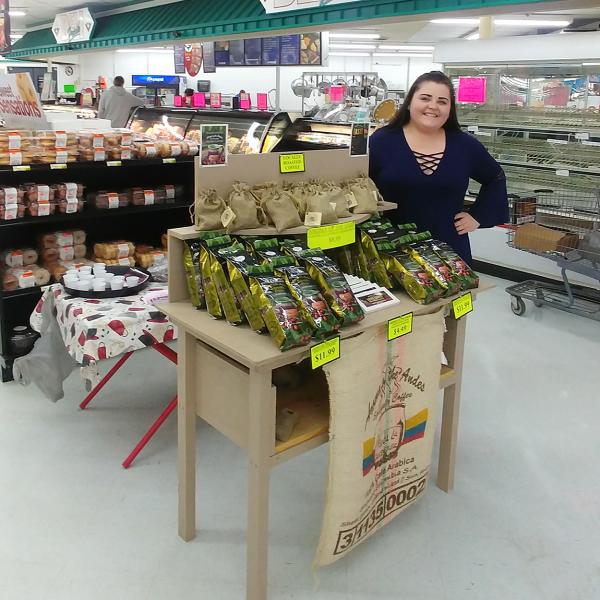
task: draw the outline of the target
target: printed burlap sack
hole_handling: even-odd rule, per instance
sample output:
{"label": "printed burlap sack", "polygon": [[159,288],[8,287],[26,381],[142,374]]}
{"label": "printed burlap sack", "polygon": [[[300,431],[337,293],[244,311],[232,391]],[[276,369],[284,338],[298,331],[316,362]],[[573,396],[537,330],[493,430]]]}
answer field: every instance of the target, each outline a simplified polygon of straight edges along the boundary
{"label": "printed burlap sack", "polygon": [[385,525],[422,496],[427,484],[435,429],[436,401],[439,389],[440,364],[443,336],[443,311],[414,318],[412,333],[388,343],[386,327],[342,341],[341,358],[324,367],[330,392],[330,455],[328,488],[321,535],[313,566],[317,568],[333,563]]}

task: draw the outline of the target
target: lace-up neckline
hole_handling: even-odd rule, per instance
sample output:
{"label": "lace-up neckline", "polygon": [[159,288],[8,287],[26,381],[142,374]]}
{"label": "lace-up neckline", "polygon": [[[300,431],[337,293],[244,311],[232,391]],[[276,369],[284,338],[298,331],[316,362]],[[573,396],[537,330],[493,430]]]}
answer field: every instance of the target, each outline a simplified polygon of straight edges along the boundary
{"label": "lace-up neckline", "polygon": [[444,151],[436,153],[428,154],[422,153],[411,149],[423,173],[428,176],[434,174],[437,170],[441,161],[444,156]]}

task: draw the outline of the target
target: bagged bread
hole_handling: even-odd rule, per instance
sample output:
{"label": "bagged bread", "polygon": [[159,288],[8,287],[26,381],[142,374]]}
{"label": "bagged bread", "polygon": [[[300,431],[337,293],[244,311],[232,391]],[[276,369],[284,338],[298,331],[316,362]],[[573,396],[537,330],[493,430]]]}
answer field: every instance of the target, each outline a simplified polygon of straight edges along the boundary
{"label": "bagged bread", "polygon": [[101,258],[114,260],[133,256],[135,252],[135,247],[132,242],[124,240],[119,240],[119,241],[100,243],[96,243],[93,248],[95,256]]}
{"label": "bagged bread", "polygon": [[242,229],[246,229],[257,228],[261,226],[258,216],[257,208],[255,198],[251,192],[251,188],[247,184],[240,182],[234,182],[233,189],[228,198],[227,203],[228,207],[235,213],[235,218],[227,227],[227,233]]}
{"label": "bagged bread", "polygon": [[204,189],[199,191],[196,196],[195,205],[194,225],[196,229],[203,231],[218,230],[223,228],[221,220],[221,216],[226,207],[223,200],[214,189]]}
{"label": "bagged bread", "polygon": [[298,211],[290,195],[283,190],[274,190],[263,195],[262,206],[269,218],[273,223],[278,232],[284,231],[286,229],[294,227],[301,226],[302,224]]}

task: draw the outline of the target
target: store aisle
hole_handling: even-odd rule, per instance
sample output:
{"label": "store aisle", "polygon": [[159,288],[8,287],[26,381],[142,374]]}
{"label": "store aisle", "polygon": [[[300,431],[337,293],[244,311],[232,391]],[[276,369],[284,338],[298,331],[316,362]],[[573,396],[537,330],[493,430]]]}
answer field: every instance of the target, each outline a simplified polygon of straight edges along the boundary
{"label": "store aisle", "polygon": [[[316,592],[310,566],[319,533],[327,465],[327,446],[286,463],[272,474],[271,502],[270,600],[389,600],[408,597],[414,600],[589,600],[600,597],[600,470],[596,467],[600,452],[597,360],[600,347],[600,323],[529,305],[525,318],[512,315],[502,279],[497,288],[481,296],[469,325],[455,492],[447,495],[431,485],[424,499],[346,558],[319,573],[320,584]],[[176,422],[172,417],[128,472],[119,464],[175,390],[175,369],[156,353],[146,351],[130,360],[119,377],[83,412],[76,407],[83,392],[77,372],[67,381],[67,397],[54,406],[33,389],[10,384],[0,386],[0,593],[2,600],[143,600],[179,599],[242,600],[244,596],[245,463],[241,451],[208,426],[199,424],[198,471],[198,537],[187,545],[177,537]]]}

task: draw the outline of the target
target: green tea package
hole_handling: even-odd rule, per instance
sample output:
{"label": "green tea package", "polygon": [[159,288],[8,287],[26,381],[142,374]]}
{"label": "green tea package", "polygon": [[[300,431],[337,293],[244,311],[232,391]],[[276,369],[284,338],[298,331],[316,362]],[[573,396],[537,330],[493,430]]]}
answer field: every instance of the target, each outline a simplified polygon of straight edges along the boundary
{"label": "green tea package", "polygon": [[417,262],[427,269],[439,285],[446,290],[444,296],[450,296],[457,294],[460,290],[460,281],[454,274],[451,268],[433,249],[426,241],[431,239],[430,232],[424,232],[413,237],[415,241],[411,243],[407,246],[409,252]]}
{"label": "green tea package", "polygon": [[301,257],[310,276],[316,281],[329,305],[337,317],[341,320],[344,325],[358,322],[364,318],[364,314],[343,274],[335,263],[330,259],[319,249],[312,249],[302,252]]}
{"label": "green tea package", "polygon": [[381,256],[385,264],[388,271],[397,281],[414,301],[421,304],[428,304],[440,298],[446,290],[440,286],[426,269],[414,259],[409,253],[404,250],[395,248],[390,244],[386,250],[382,245],[380,249]]}
{"label": "green tea package", "polygon": [[329,307],[317,285],[304,268],[296,266],[287,266],[276,269],[275,273],[283,278],[289,290],[296,302],[304,319],[314,331],[314,336],[318,338],[324,338],[339,330],[340,323]]}
{"label": "green tea package", "polygon": [[437,240],[431,240],[430,244],[432,248],[436,253],[441,258],[450,266],[454,275],[460,282],[461,290],[476,289],[479,284],[479,277],[459,255],[455,252],[451,246],[444,242]]}
{"label": "green tea package", "polygon": [[377,228],[372,228],[365,230],[361,230],[361,236],[360,241],[367,260],[368,269],[377,284],[388,289],[392,287],[392,282],[388,274],[384,263],[380,257],[377,248],[375,240],[377,237],[385,239],[386,235],[385,231]]}
{"label": "green tea package", "polygon": [[261,316],[260,311],[250,291],[249,284],[249,275],[253,268],[257,267],[258,263],[255,258],[248,253],[241,244],[237,244],[230,247],[222,248],[217,251],[218,255],[226,260],[230,284],[251,328],[255,331],[262,332],[265,328],[265,323]]}
{"label": "green tea package", "polygon": [[238,325],[243,322],[243,316],[238,304],[234,293],[230,285],[223,266],[226,261],[217,254],[220,248],[231,246],[232,241],[228,234],[220,237],[207,240],[204,243],[210,258],[210,278],[216,291],[222,309],[222,313],[228,322],[235,325]]}
{"label": "green tea package", "polygon": [[304,346],[310,343],[312,334],[311,328],[303,318],[300,311],[283,278],[272,275],[257,275],[250,277],[250,291],[271,336],[277,345],[282,351],[299,346]]}
{"label": "green tea package", "polygon": [[198,309],[202,308],[206,305],[200,260],[200,256],[201,246],[199,241],[195,240],[188,240],[184,246],[183,255],[184,265],[186,276],[186,280],[192,305]]}

